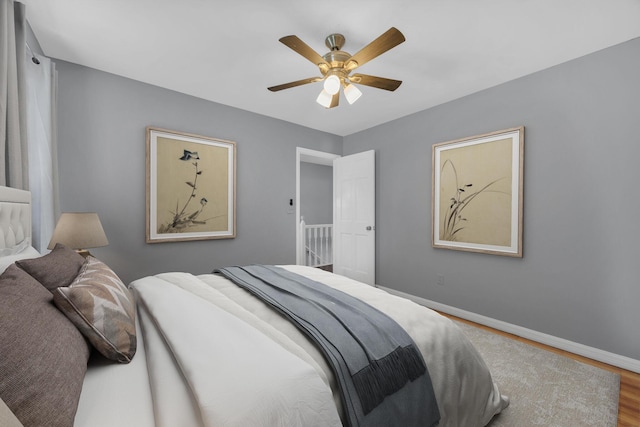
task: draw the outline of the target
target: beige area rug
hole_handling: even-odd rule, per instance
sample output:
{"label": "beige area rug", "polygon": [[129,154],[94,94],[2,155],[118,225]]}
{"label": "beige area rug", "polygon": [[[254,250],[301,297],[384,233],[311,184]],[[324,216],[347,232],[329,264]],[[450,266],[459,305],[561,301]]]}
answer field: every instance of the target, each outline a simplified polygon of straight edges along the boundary
{"label": "beige area rug", "polygon": [[619,375],[504,337],[458,321],[454,322],[461,328],[483,356],[502,394],[509,397],[510,405],[490,423],[488,427],[523,427],[534,426],[557,427],[616,427],[619,392]]}

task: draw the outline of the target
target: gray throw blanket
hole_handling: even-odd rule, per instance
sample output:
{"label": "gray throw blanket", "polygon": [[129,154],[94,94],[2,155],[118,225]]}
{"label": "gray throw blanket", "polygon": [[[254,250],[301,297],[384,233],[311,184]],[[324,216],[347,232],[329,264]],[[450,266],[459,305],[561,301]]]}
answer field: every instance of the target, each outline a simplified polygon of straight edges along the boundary
{"label": "gray throw blanket", "polygon": [[213,272],[221,274],[278,310],[286,316],[318,345],[336,374],[349,424],[355,426],[432,426],[437,424],[440,417],[429,374],[421,355],[415,344],[403,328],[385,314],[356,298],[323,284],[278,267],[254,265],[253,266],[221,268]]}

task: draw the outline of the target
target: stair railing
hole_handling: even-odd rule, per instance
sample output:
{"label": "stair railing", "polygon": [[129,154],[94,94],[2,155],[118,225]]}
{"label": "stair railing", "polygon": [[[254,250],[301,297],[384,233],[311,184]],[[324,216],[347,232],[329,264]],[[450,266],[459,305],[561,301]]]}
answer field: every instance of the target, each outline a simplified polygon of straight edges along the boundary
{"label": "stair railing", "polygon": [[332,242],[333,238],[332,231],[332,224],[321,224],[307,225],[302,216],[300,224],[302,238],[301,247],[303,252],[300,257],[304,260],[304,265],[316,267],[331,265],[333,262],[333,247]]}

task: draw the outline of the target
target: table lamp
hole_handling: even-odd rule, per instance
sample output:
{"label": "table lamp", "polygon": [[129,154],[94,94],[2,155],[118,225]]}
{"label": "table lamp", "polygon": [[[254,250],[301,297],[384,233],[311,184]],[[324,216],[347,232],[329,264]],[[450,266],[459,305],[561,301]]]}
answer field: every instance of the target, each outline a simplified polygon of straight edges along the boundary
{"label": "table lamp", "polygon": [[86,249],[100,247],[108,245],[108,241],[98,216],[97,213],[89,212],[78,212],[74,213],[63,213],[58,221],[47,249],[53,249],[58,242],[70,248],[74,249],[81,255],[86,257],[91,253]]}

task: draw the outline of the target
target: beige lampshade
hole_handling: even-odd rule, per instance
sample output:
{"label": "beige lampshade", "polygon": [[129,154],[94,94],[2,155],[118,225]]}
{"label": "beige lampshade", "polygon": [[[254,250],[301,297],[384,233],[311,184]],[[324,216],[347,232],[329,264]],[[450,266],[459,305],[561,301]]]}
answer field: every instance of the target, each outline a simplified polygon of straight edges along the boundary
{"label": "beige lampshade", "polygon": [[59,219],[47,249],[53,249],[58,242],[72,249],[85,249],[105,246],[109,244],[98,216],[97,213],[63,213]]}

